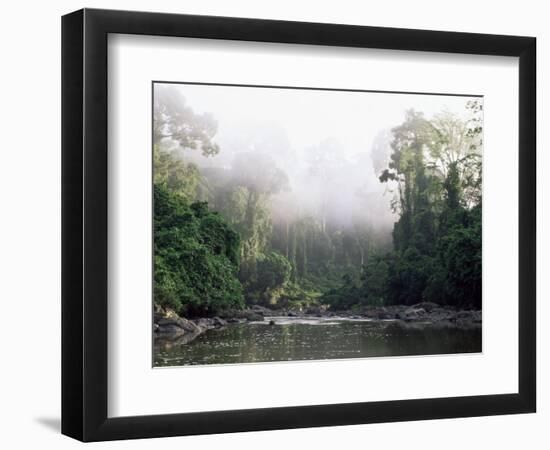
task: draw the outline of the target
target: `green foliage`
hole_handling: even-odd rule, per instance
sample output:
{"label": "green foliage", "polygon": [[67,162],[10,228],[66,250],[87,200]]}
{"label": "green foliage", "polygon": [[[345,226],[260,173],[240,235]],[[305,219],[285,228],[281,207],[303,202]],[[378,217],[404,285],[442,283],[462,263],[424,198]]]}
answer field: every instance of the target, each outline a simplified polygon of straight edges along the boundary
{"label": "green foliage", "polygon": [[190,315],[205,315],[214,314],[221,309],[240,308],[244,305],[241,285],[237,278],[240,238],[218,213],[210,212],[206,203],[194,203],[189,206],[176,195],[169,192],[163,185],[154,185],[154,250],[155,258],[154,299],[157,304],[175,309],[179,314]]}
{"label": "green foliage", "polygon": [[213,208],[220,212],[231,224],[241,237],[241,279],[245,282],[251,277],[255,276],[257,262],[264,254],[269,252],[272,227],[271,197],[289,188],[286,174],[278,168],[273,160],[267,155],[243,152],[238,154],[233,162],[231,170],[219,169],[204,170],[204,174],[209,186],[209,201]]}
{"label": "green foliage", "polygon": [[178,196],[187,203],[191,202],[197,198],[198,190],[202,180],[199,170],[194,164],[186,163],[183,159],[179,157],[175,151],[170,151],[162,148],[161,144],[156,144],[153,151],[154,163],[154,184],[163,186],[170,192]]}
{"label": "green foliage", "polygon": [[289,281],[291,272],[291,266],[288,260],[282,255],[275,251],[271,251],[259,259],[257,265],[257,282],[263,287],[271,289],[283,286]]}
{"label": "green foliage", "polygon": [[155,200],[155,302],[187,315],[213,314],[224,309],[241,308],[246,304],[282,305],[301,308],[321,303],[336,309],[350,309],[369,305],[414,304],[424,300],[460,307],[481,307],[481,182],[482,104],[475,100],[466,105],[471,116],[467,121],[444,111],[429,120],[420,112],[407,111],[404,122],[391,131],[391,154],[384,134],[377,136],[372,154],[373,162],[380,179],[394,195],[391,205],[398,217],[391,237],[382,238],[380,232],[367,225],[369,214],[377,214],[368,208],[349,218],[333,217],[352,195],[369,195],[358,192],[336,193],[328,191],[326,180],[335,174],[347,173],[338,143],[330,138],[307,150],[306,169],[300,169],[303,179],[292,181],[308,185],[321,199],[313,209],[289,202],[291,188],[287,174],[276,165],[282,155],[294,151],[284,137],[276,134],[247,143],[225,167],[196,166],[187,157],[187,150],[199,151],[205,156],[216,156],[221,148],[213,141],[218,124],[210,114],[195,114],[176,87],[155,86],[153,135]]}
{"label": "green foliage", "polygon": [[[394,228],[395,253],[389,258],[388,302],[410,305],[425,300],[461,307],[481,307],[481,184],[480,144],[481,122],[475,116],[469,123],[443,112],[430,122],[417,122],[418,116],[413,114],[408,117],[404,125],[394,130],[396,138],[393,143],[393,161],[399,161],[414,148],[415,154],[415,164],[404,167],[399,164],[389,165],[401,182],[400,192],[408,193],[400,198],[400,217]],[[412,141],[403,139],[402,130],[406,129],[416,137]],[[481,106],[469,106],[476,113],[481,112]]]}
{"label": "green foliage", "polygon": [[255,303],[273,304],[277,303],[289,281],[292,267],[287,258],[275,251],[272,251],[258,256],[252,269],[248,267],[248,273],[241,272],[241,276],[247,297],[250,302]]}
{"label": "green foliage", "polygon": [[212,140],[217,131],[217,123],[210,114],[197,114],[187,105],[184,97],[176,87],[155,85],[153,112],[154,116],[153,127],[153,137],[155,146],[168,140],[185,149],[200,149],[205,156],[216,155],[219,151],[219,146]]}
{"label": "green foliage", "polygon": [[389,266],[385,258],[376,257],[371,260],[364,268],[364,271],[362,276],[364,295],[364,303],[371,305],[380,306],[387,303],[388,291]]}
{"label": "green foliage", "polygon": [[432,269],[432,261],[430,257],[421,253],[414,247],[408,247],[405,251],[396,254],[389,267],[388,304],[396,304],[411,305],[421,301],[423,292]]}
{"label": "green foliage", "polygon": [[479,115],[482,109],[480,102],[470,102],[467,107],[474,115],[466,122],[445,112],[428,121],[421,113],[409,111],[403,124],[393,129],[392,153],[388,167],[380,174],[380,181],[394,186],[396,193],[394,207],[400,216],[393,229],[394,251],[384,256],[371,258],[363,267],[361,277],[346,276],[341,285],[330,290],[322,299],[336,309],[345,309],[359,305],[403,304],[412,305],[424,300],[459,307],[481,307],[481,123]]}
{"label": "green foliage", "polygon": [[482,289],[481,272],[482,257],[481,244],[481,205],[477,205],[473,210],[468,212],[463,216],[464,220],[452,223],[439,244],[436,259],[438,265],[424,293],[425,299],[432,301],[439,295],[438,302],[463,307],[481,308],[481,293]]}
{"label": "green foliage", "polygon": [[323,295],[320,300],[324,303],[330,305],[331,310],[348,310],[355,306],[363,303],[364,301],[363,290],[360,281],[350,273],[346,273],[342,278],[341,285],[330,290]]}

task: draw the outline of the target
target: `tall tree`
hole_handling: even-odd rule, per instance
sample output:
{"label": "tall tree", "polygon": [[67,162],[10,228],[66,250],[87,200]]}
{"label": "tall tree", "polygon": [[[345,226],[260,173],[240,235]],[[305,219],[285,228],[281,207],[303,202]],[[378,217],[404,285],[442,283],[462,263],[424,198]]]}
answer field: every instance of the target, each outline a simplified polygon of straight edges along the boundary
{"label": "tall tree", "polygon": [[153,125],[153,136],[154,144],[159,144],[164,141],[172,141],[184,149],[199,149],[205,156],[219,153],[219,146],[212,141],[217,131],[217,122],[210,113],[197,114],[187,105],[184,97],[176,87],[170,86],[155,85],[153,112],[154,116]]}
{"label": "tall tree", "polygon": [[185,160],[185,151],[189,149],[201,151],[204,156],[215,156],[219,151],[219,147],[213,140],[217,130],[217,123],[210,114],[196,114],[191,108],[186,105],[186,100],[176,87],[170,86],[155,85],[154,97],[153,122],[154,183],[161,184],[186,201],[191,202],[199,198],[199,190],[204,187],[204,180],[196,166]]}

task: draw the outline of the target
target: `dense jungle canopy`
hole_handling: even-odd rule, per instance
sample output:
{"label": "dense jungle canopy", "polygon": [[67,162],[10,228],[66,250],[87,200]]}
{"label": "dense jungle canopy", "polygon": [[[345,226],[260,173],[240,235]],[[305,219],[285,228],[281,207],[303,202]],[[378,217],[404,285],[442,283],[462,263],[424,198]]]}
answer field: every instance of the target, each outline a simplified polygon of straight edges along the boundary
{"label": "dense jungle canopy", "polygon": [[[368,305],[413,304],[424,301],[464,308],[481,306],[482,99],[463,99],[462,112],[442,110],[428,116],[419,109],[401,109],[401,122],[379,130],[368,148],[348,149],[320,123],[317,135],[310,135],[310,144],[295,148],[281,127],[271,124],[243,129],[233,126],[223,139],[217,139],[220,125],[216,112],[198,112],[188,102],[183,89],[157,84],[154,93],[153,147],[154,168],[154,303],[174,309],[178,314],[189,316],[212,315],[227,309],[239,309],[251,304],[297,308],[323,304],[334,310],[347,310]],[[336,120],[343,121],[355,111],[327,110]]]}

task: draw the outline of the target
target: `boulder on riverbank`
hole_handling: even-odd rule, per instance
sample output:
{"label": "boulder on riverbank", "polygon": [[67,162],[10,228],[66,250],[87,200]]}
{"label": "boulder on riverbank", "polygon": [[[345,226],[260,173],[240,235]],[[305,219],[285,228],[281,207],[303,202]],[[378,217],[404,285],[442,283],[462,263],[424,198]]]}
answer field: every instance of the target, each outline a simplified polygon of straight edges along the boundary
{"label": "boulder on riverbank", "polygon": [[318,318],[332,318],[365,319],[376,321],[396,322],[398,325],[420,327],[433,325],[448,327],[471,328],[481,327],[482,319],[482,311],[474,310],[460,310],[427,302],[423,302],[410,306],[403,305],[375,306],[367,306],[351,311],[329,311],[324,308],[314,308],[304,311],[279,309],[273,310],[260,306],[254,306],[249,309],[224,311],[212,318],[187,319],[179,316],[172,310],[155,307],[153,329],[155,336],[159,338],[189,342],[208,330],[234,324],[253,322],[263,322],[271,317],[282,316],[301,318],[313,317]]}
{"label": "boulder on riverbank", "polygon": [[440,306],[435,303],[431,302],[422,302],[412,306],[412,308],[419,309],[423,309],[427,312],[429,313],[434,309],[439,307]]}
{"label": "boulder on riverbank", "polygon": [[438,305],[430,302],[422,302],[411,306],[401,305],[375,306],[364,306],[353,311],[330,311],[323,314],[328,317],[333,316],[354,318],[359,317],[374,320],[388,320],[399,321],[407,323],[432,324],[442,324],[447,326],[468,327],[474,327],[481,326],[482,318],[481,311],[475,310],[460,310],[455,308]]}
{"label": "boulder on riverbank", "polygon": [[400,306],[396,307],[395,318],[401,321],[409,323],[441,324],[447,326],[455,326],[465,328],[477,327],[481,326],[482,320],[482,313],[478,310],[459,310],[452,308],[431,304],[421,303],[408,308]]}
{"label": "boulder on riverbank", "polygon": [[180,332],[181,334],[186,333],[196,333],[201,331],[201,328],[191,321],[181,317],[172,317],[168,318],[162,317],[155,322],[158,327],[157,332],[161,333],[166,332]]}
{"label": "boulder on riverbank", "polygon": [[184,341],[189,342],[207,330],[214,328],[219,328],[227,325],[227,321],[219,317],[207,318],[203,318],[192,320],[181,317],[172,310],[168,308],[163,308],[156,305],[154,313],[153,331],[157,337],[175,339],[185,337]]}

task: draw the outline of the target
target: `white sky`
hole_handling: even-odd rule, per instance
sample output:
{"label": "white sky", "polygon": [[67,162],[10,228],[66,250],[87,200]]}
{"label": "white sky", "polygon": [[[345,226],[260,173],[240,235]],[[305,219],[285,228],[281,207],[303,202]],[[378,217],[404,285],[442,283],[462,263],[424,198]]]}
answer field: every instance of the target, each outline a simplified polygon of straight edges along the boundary
{"label": "white sky", "polygon": [[243,127],[248,128],[257,124],[275,124],[284,129],[290,141],[291,147],[297,150],[320,142],[328,138],[336,138],[352,153],[369,152],[374,138],[379,131],[397,126],[403,122],[405,110],[412,108],[424,112],[427,118],[445,109],[460,115],[464,115],[466,102],[473,98],[467,97],[434,95],[305,90],[274,88],[258,88],[229,86],[185,85],[171,85],[178,88],[187,100],[187,104],[197,113],[211,112],[218,121],[218,136],[221,140],[228,130]]}
{"label": "white sky", "polygon": [[[389,145],[390,136],[387,131],[403,123],[406,110],[413,109],[423,112],[427,118],[446,110],[461,116],[467,116],[465,105],[472,97],[433,95],[405,94],[224,86],[174,84],[169,86],[180,91],[189,107],[196,113],[212,113],[218,124],[218,131],[213,140],[220,145],[220,153],[213,157],[203,157],[200,152],[187,151],[186,158],[201,166],[231,168],[235,155],[243,152],[258,151],[273,158],[275,164],[287,174],[294,204],[299,206],[298,210],[314,215],[321,209],[343,224],[351,223],[359,215],[367,216],[366,221],[389,230],[395,219],[390,207],[393,194],[386,192],[387,186],[379,181],[378,176],[384,165],[375,169],[374,159],[388,158],[391,152]],[[329,158],[331,166],[315,177],[308,175],[317,151],[322,160]],[[287,211],[292,201],[286,196],[282,201],[280,211]],[[372,158],[373,143],[377,137],[377,158]],[[333,146],[326,147],[326,141],[336,142]]]}

